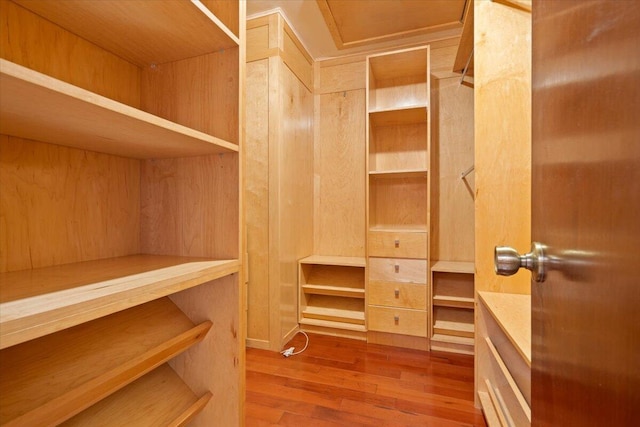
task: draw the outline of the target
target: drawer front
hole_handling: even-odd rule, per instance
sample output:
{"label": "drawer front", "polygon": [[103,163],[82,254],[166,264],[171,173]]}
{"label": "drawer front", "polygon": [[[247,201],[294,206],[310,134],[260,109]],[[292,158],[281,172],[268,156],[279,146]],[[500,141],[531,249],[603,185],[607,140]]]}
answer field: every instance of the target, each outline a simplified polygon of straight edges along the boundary
{"label": "drawer front", "polygon": [[426,311],[413,310],[400,308],[393,308],[374,306],[368,306],[368,330],[389,333],[422,337],[426,337],[427,331],[427,315]]}
{"label": "drawer front", "polygon": [[380,282],[415,283],[427,284],[427,260],[404,259],[382,258],[369,258],[369,281]]}
{"label": "drawer front", "polygon": [[425,284],[399,283],[383,282],[370,282],[368,290],[368,303],[375,305],[396,307],[426,310],[427,288]]}
{"label": "drawer front", "polygon": [[416,258],[427,259],[427,233],[415,232],[370,231],[368,237],[369,256],[405,258]]}

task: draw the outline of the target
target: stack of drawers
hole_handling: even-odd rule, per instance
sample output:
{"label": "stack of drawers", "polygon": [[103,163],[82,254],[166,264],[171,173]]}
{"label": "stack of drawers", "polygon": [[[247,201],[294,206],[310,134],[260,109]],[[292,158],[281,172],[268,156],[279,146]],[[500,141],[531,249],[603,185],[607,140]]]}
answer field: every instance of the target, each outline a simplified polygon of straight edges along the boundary
{"label": "stack of drawers", "polygon": [[427,271],[427,232],[406,232],[373,230],[369,232],[368,246],[369,276],[367,296],[368,300],[368,329],[372,331],[421,337],[427,337]]}

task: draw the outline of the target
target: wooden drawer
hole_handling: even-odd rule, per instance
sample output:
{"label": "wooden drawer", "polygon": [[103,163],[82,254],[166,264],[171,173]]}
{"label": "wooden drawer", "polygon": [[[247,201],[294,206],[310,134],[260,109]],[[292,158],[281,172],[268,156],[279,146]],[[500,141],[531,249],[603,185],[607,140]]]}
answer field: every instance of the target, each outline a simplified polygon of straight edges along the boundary
{"label": "wooden drawer", "polygon": [[531,410],[525,397],[515,381],[510,371],[490,339],[487,337],[485,340],[488,359],[488,365],[485,371],[486,377],[481,379],[484,383],[487,392],[493,403],[497,416],[504,426],[503,420],[507,420],[506,425],[511,425],[527,427],[531,425]]}
{"label": "wooden drawer", "polygon": [[405,259],[381,258],[369,258],[369,282],[386,282],[409,283],[416,283],[427,284],[427,260]]}
{"label": "wooden drawer", "polygon": [[370,256],[405,258],[414,258],[427,259],[427,232],[401,232],[379,231],[370,231],[368,238],[368,248]]}
{"label": "wooden drawer", "polygon": [[374,306],[368,306],[368,329],[374,331],[405,335],[409,335],[422,337],[426,337],[427,331],[427,315],[426,311],[413,310],[400,308],[393,308]]}
{"label": "wooden drawer", "polygon": [[385,306],[397,307],[426,310],[427,288],[424,284],[401,283],[379,282],[370,282],[368,292],[369,304]]}

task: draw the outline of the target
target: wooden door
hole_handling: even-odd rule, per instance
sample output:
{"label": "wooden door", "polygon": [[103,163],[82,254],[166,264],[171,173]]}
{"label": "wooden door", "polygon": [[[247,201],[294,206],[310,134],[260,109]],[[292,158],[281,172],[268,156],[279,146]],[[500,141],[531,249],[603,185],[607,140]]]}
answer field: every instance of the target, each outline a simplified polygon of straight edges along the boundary
{"label": "wooden door", "polygon": [[533,15],[532,108],[532,238],[548,246],[550,270],[545,283],[532,283],[532,406],[533,426],[623,426],[640,425],[640,1],[609,0],[534,1]]}

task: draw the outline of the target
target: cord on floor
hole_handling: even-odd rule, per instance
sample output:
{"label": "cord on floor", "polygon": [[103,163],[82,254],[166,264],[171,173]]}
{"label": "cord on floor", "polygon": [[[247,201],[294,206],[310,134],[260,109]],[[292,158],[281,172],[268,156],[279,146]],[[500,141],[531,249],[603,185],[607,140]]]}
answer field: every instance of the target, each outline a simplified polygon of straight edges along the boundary
{"label": "cord on floor", "polygon": [[297,355],[303,352],[307,349],[309,342],[309,337],[304,331],[300,330],[295,334],[299,333],[303,334],[306,338],[306,342],[304,347],[301,351],[295,352],[295,347],[291,347],[280,352],[283,356],[288,358],[288,357]]}

